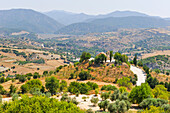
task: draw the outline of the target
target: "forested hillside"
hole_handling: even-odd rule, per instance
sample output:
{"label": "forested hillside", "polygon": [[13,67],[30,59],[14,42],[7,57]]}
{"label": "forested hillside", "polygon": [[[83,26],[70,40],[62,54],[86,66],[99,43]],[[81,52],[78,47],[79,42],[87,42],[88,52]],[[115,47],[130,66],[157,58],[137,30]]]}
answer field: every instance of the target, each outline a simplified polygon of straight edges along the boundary
{"label": "forested hillside", "polygon": [[164,70],[170,70],[170,56],[168,55],[159,55],[157,56],[151,57],[144,59],[142,59],[143,64],[148,66],[149,67],[153,69],[159,69],[163,71]]}

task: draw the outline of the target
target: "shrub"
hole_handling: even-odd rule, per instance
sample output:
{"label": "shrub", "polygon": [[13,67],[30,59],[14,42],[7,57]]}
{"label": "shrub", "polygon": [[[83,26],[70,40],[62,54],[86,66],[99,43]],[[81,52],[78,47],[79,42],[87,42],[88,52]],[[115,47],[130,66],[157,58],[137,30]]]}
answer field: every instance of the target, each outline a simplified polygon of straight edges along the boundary
{"label": "shrub", "polygon": [[35,88],[33,88],[30,90],[30,94],[34,95],[38,95],[39,96],[43,94],[41,93],[39,88],[34,87]]}
{"label": "shrub", "polygon": [[0,103],[1,105],[2,101],[3,96],[1,94],[0,96]]}
{"label": "shrub", "polygon": [[75,62],[74,65],[75,68],[79,63],[80,62]]}
{"label": "shrub", "polygon": [[89,72],[85,71],[81,71],[78,76],[80,76],[78,77],[82,80],[87,80],[91,79],[91,74]]}
{"label": "shrub", "polygon": [[71,73],[69,79],[74,79],[74,73]]}
{"label": "shrub", "polygon": [[16,93],[15,92],[12,96],[12,99],[13,101],[18,100],[19,95]]}
{"label": "shrub", "polygon": [[130,78],[126,77],[122,77],[124,78],[118,80],[117,82],[119,86],[124,86],[128,88],[129,89],[131,89],[132,85],[131,81],[130,83]]}
{"label": "shrub", "polygon": [[63,67],[64,66],[60,66],[56,68],[56,72],[59,72]]}
{"label": "shrub", "polygon": [[67,88],[67,82],[64,80],[63,79],[60,83],[60,91],[62,91]]}
{"label": "shrub", "polygon": [[103,64],[104,60],[106,60],[107,57],[103,54],[99,54],[101,55],[95,57],[95,61],[94,59],[95,64],[101,64],[99,63]]}
{"label": "shrub", "polygon": [[118,100],[114,103],[117,103],[115,104],[119,106],[118,107],[117,111],[123,113],[124,113],[129,110],[131,105],[130,105],[129,101],[125,100],[121,100],[121,101]]}
{"label": "shrub", "polygon": [[80,62],[86,61],[91,58],[91,54],[89,53],[83,52],[81,56],[80,57]]}
{"label": "shrub", "polygon": [[28,81],[24,84],[21,86],[22,93],[26,93],[31,90],[31,89],[35,87],[41,89],[42,87],[42,82],[41,81],[37,79],[33,79],[33,80]]}
{"label": "shrub", "polygon": [[114,64],[112,64],[112,69],[114,66]]}
{"label": "shrub", "polygon": [[90,101],[92,101],[90,102],[94,104],[94,105],[95,107],[98,102],[100,100],[97,98],[92,97]]}
{"label": "shrub", "polygon": [[125,87],[120,87],[119,89],[120,93],[122,93],[127,92],[127,88]]}
{"label": "shrub", "polygon": [[76,97],[79,97],[79,92],[77,92],[76,95]]}
{"label": "shrub", "polygon": [[165,104],[161,106],[161,108],[168,112],[169,110],[170,112],[170,104]]}
{"label": "shrub", "polygon": [[98,85],[96,83],[90,82],[85,83],[90,86],[91,90],[94,90],[98,88]]}
{"label": "shrub", "polygon": [[117,105],[114,103],[110,103],[108,106],[108,111],[111,113],[117,113]]}
{"label": "shrub", "polygon": [[101,90],[111,91],[115,91],[117,88],[115,86],[109,85],[106,85],[102,86]]}
{"label": "shrub", "polygon": [[99,109],[103,109],[105,111],[107,108],[109,104],[109,101],[107,100],[103,100],[105,101],[102,101],[97,105],[101,108]]}
{"label": "shrub", "polygon": [[67,93],[63,94],[60,100],[63,101],[67,101],[68,99],[69,98]]}
{"label": "shrub", "polygon": [[45,91],[45,87],[43,85],[40,90],[43,94]]}
{"label": "shrub", "polygon": [[89,61],[89,66],[90,66],[94,63],[92,61]]}
{"label": "shrub", "polygon": [[35,72],[33,76],[34,79],[40,78],[40,76],[38,72]]}
{"label": "shrub", "polygon": [[68,91],[71,93],[76,94],[78,92],[82,93],[80,94],[84,94],[89,93],[87,92],[91,90],[90,86],[89,86],[85,83],[71,82],[68,88]]}
{"label": "shrub", "polygon": [[91,110],[93,109],[88,109],[88,111],[87,109],[85,113],[95,113]]}
{"label": "shrub", "polygon": [[154,69],[154,70],[158,75],[161,71],[159,69]]}
{"label": "shrub", "polygon": [[140,107],[146,109],[146,108],[150,109],[150,106],[157,106],[155,107],[161,106],[168,103],[168,100],[158,99],[153,98],[149,98],[144,100],[139,104]]}
{"label": "shrub", "polygon": [[58,101],[57,99],[52,98],[48,98],[44,96],[34,96],[31,98],[27,97],[29,96],[23,95],[21,99],[17,101],[10,102],[0,106],[3,108],[5,108],[6,109],[2,109],[0,110],[4,113],[29,113],[27,112],[32,113],[67,113],[65,112],[70,113],[84,113],[84,111],[83,110],[79,110],[81,109],[75,105],[75,104],[62,101]]}
{"label": "shrub", "polygon": [[112,101],[116,100],[114,101],[116,102],[109,104],[108,109],[108,111],[118,113],[116,112],[124,113],[129,110],[131,105],[128,98],[128,93],[126,92],[122,93],[118,90],[116,90],[112,95],[111,93],[110,100]]}
{"label": "shrub", "polygon": [[85,102],[88,97],[84,96],[82,98]]}
{"label": "shrub", "polygon": [[58,80],[54,77],[49,77],[51,78],[46,78],[45,82],[46,81],[45,87],[46,85],[46,89],[49,90],[49,93],[50,91],[52,95],[56,93],[56,92],[59,87],[59,80]]}
{"label": "shrub", "polygon": [[12,84],[11,83],[9,90],[10,89],[9,93],[11,94],[9,95],[16,93],[17,87],[16,87]]}
{"label": "shrub", "polygon": [[74,68],[77,70],[75,71],[78,71],[78,67]]}
{"label": "shrub", "polygon": [[29,80],[32,78],[29,76],[26,78]]}
{"label": "shrub", "polygon": [[134,87],[130,93],[129,98],[131,102],[136,103],[140,103],[145,99],[149,97],[152,97],[153,96],[151,90],[150,86],[146,83],[142,83],[141,86],[138,86]]}
{"label": "shrub", "polygon": [[99,92],[99,90],[97,89],[95,89],[95,96],[97,96]]}
{"label": "shrub", "polygon": [[116,59],[115,63],[118,64],[118,63],[121,64],[123,62],[128,62],[128,57],[127,56],[123,54],[122,56],[121,53],[116,52],[114,56],[115,61]]}
{"label": "shrub", "polygon": [[32,73],[28,73],[26,74],[27,78],[29,75],[30,77],[33,76]]}
{"label": "shrub", "polygon": [[153,94],[155,98],[159,98],[163,99],[168,100],[168,95],[169,95],[167,90],[168,89],[164,87],[164,85],[157,85],[152,91]]}
{"label": "shrub", "polygon": [[91,71],[93,69],[90,67],[88,67],[88,71]]}
{"label": "shrub", "polygon": [[156,87],[155,86],[159,84],[159,82],[157,78],[155,77],[156,78],[150,77],[148,78],[147,76],[147,80],[146,80],[148,84],[149,84],[152,89]]}
{"label": "shrub", "polygon": [[120,98],[120,91],[119,90],[115,90],[113,94],[111,94],[110,99],[112,101],[113,101]]}
{"label": "shrub", "polygon": [[55,71],[50,71],[49,73],[50,77],[54,72]]}
{"label": "shrub", "polygon": [[148,109],[142,111],[141,113],[165,113],[165,111],[160,107],[150,106],[150,107],[149,111]]}
{"label": "shrub", "polygon": [[123,74],[123,71],[121,71],[120,74]]}
{"label": "shrub", "polygon": [[75,97],[71,99],[71,102],[76,105],[80,104],[79,103],[76,99]]}
{"label": "shrub", "polygon": [[48,73],[48,71],[44,71],[43,74],[43,75],[47,75]]}
{"label": "shrub", "polygon": [[143,66],[143,65],[142,61],[140,61],[138,62],[138,66],[144,67]]}
{"label": "shrub", "polygon": [[25,75],[21,75],[20,77],[19,75],[19,81],[21,82],[25,82],[27,80]]}
{"label": "shrub", "polygon": [[109,98],[110,94],[111,93],[103,92],[101,95],[102,100],[105,100]]}
{"label": "shrub", "polygon": [[145,65],[144,64],[143,68],[146,73],[149,74],[149,68]]}

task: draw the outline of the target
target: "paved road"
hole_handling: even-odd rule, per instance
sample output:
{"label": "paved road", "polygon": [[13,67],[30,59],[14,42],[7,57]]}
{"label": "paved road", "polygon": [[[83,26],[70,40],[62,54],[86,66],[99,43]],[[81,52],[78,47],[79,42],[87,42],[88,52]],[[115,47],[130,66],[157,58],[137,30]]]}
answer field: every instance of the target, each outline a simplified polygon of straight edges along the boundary
{"label": "paved road", "polygon": [[136,83],[138,87],[139,85],[140,87],[141,83],[145,83],[146,78],[146,74],[140,69],[136,67],[131,65],[130,69],[133,73],[137,75],[138,79]]}
{"label": "paved road", "polygon": [[[7,102],[12,101],[12,97],[8,97],[6,98],[2,98],[2,102]],[[21,97],[18,97],[18,99],[21,99]]]}
{"label": "paved road", "polygon": [[12,97],[7,97],[9,98],[2,98],[2,102],[7,102],[12,101]]}

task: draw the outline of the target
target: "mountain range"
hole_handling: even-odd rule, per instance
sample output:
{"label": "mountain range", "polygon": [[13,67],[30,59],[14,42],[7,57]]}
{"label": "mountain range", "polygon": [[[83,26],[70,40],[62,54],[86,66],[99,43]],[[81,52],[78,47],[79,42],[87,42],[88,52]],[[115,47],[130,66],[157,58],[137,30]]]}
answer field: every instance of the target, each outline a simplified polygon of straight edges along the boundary
{"label": "mountain range", "polygon": [[94,15],[89,15],[82,13],[76,14],[78,13],[74,13],[63,11],[51,11],[42,13],[29,9],[13,9],[9,10],[0,10],[0,28],[10,28],[15,29],[13,28],[25,30],[30,32],[41,33],[54,33],[54,32],[58,34],[72,34],[76,35],[79,34],[83,34],[99,32],[110,32],[120,28],[153,28],[170,26],[170,19],[168,18],[154,17],[146,14],[133,11],[117,11],[110,13],[106,14]]}
{"label": "mountain range", "polygon": [[83,22],[85,21],[89,21],[102,18],[115,17],[123,17],[134,16],[138,16],[147,17],[148,15],[141,13],[133,11],[116,11],[111,13],[105,14],[93,15],[89,15],[82,13],[76,14],[78,13],[74,13],[63,11],[54,10],[54,11],[45,12],[44,14],[45,14],[50,17],[61,23],[65,25],[69,25],[75,23]]}
{"label": "mountain range", "polygon": [[55,20],[39,12],[29,9],[13,9],[9,10],[0,10],[0,26],[1,28],[5,27],[6,28],[14,28],[19,29],[26,30],[30,32],[47,33],[52,33],[57,30],[64,26],[65,25],[63,25],[59,23]]}

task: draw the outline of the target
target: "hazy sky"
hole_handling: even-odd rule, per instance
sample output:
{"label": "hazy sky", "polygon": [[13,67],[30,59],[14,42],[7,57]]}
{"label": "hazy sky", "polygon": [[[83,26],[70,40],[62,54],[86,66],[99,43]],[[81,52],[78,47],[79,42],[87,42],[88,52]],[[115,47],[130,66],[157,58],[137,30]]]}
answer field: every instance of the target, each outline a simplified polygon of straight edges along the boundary
{"label": "hazy sky", "polygon": [[43,12],[53,10],[62,10],[79,13],[94,14],[103,14],[111,12],[118,10],[122,11],[125,10],[129,10],[141,12],[154,16],[169,17],[170,17],[170,0],[0,0],[0,7],[1,11],[2,9],[21,8],[34,9],[34,10]]}

